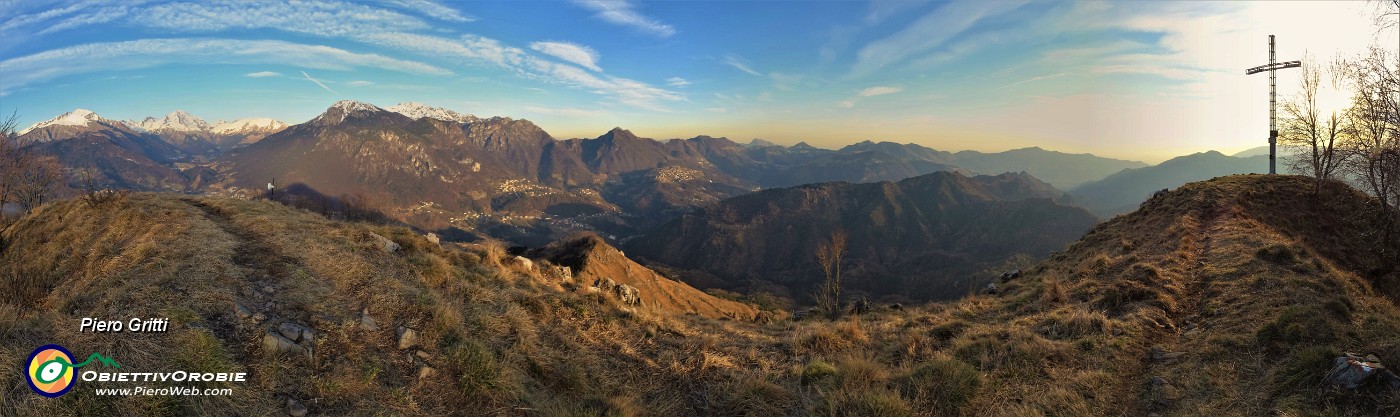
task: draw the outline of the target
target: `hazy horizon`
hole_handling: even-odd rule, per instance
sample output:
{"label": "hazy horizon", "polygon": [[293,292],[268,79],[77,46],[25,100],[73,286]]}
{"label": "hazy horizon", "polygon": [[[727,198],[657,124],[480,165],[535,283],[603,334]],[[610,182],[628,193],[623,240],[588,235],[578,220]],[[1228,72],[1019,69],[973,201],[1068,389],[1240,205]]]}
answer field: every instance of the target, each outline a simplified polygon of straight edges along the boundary
{"label": "hazy horizon", "polygon": [[[530,119],[558,138],[595,137],[616,125],[656,139],[711,136],[836,148],[865,140],[913,143],[940,150],[993,152],[1029,147],[1156,163],[1172,157],[1211,150],[1231,154],[1266,144],[1267,76],[1244,76],[1243,69],[1267,61],[1266,35],[1277,34],[1279,61],[1355,54],[1374,43],[1394,45],[1394,30],[1378,31],[1370,3],[1189,3],[954,2],[895,1],[803,3],[803,13],[791,13],[791,3],[612,2],[578,1],[531,8],[539,3],[472,2],[468,3],[326,1],[295,4],[249,2],[213,5],[160,2],[102,5],[33,2],[0,4],[0,35],[13,40],[0,48],[0,112],[17,111],[23,127],[80,107],[117,120],[158,117],[180,108],[210,121],[269,116],[293,124],[310,119],[338,99],[354,99],[383,106],[412,101],[473,114]],[[1278,73],[1281,99],[1293,94],[1297,70]]]}

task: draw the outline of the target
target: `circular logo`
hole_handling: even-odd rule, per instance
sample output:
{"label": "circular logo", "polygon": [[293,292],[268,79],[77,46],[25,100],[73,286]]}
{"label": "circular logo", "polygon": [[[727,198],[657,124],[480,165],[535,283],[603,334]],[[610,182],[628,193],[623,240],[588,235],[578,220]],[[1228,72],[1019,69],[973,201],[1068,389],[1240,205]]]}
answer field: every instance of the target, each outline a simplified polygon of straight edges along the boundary
{"label": "circular logo", "polygon": [[31,353],[28,363],[26,376],[30,387],[38,394],[51,398],[60,396],[71,390],[74,384],[74,369],[72,365],[73,361],[71,352],[61,346],[54,344],[49,344],[38,348]]}

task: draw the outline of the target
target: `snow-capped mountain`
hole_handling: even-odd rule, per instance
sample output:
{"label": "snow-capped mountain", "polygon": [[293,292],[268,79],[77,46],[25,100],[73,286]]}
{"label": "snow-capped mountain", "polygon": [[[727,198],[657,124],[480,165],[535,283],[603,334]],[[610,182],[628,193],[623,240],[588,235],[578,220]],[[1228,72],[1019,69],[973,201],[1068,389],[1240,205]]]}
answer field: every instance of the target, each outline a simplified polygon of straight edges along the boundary
{"label": "snow-capped mountain", "polygon": [[127,125],[142,131],[155,132],[208,133],[210,126],[206,121],[183,110],[177,110],[166,115],[161,119],[149,117],[139,121],[128,120],[123,122]]}
{"label": "snow-capped mountain", "polygon": [[139,131],[156,135],[190,153],[197,155],[210,153],[256,142],[266,136],[285,129],[287,124],[271,118],[248,118],[231,121],[218,121],[212,124],[199,117],[182,110],[175,110],[162,118],[148,117],[139,121],[128,121],[124,123]]}
{"label": "snow-capped mountain", "polygon": [[113,120],[102,118],[92,111],[84,109],[76,109],[46,121],[36,123],[18,132],[19,135],[24,135],[32,131],[49,127],[58,126],[87,127],[94,123],[115,123]]}
{"label": "snow-capped mountain", "polygon": [[354,116],[362,116],[386,110],[371,104],[353,100],[342,100],[336,102],[320,115],[311,121],[321,124],[333,124],[343,122],[347,117]]}
{"label": "snow-capped mountain", "polygon": [[219,121],[209,129],[213,133],[222,135],[237,134],[260,133],[270,134],[288,127],[286,123],[270,118],[245,118],[232,121]]}
{"label": "snow-capped mountain", "polygon": [[412,102],[405,102],[389,107],[386,110],[404,115],[413,119],[430,118],[445,121],[461,123],[471,123],[479,121],[479,118],[473,115],[459,113],[448,109],[437,107],[428,106],[420,103]]}

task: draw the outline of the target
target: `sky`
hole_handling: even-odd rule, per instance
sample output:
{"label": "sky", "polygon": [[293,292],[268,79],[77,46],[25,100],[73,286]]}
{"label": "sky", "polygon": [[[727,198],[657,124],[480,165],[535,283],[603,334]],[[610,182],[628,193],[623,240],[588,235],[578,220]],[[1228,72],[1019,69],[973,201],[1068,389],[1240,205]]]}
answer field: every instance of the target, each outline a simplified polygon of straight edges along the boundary
{"label": "sky", "polygon": [[[1356,56],[1376,44],[1395,52],[1400,37],[1376,21],[1386,6],[1375,2],[1022,2],[1000,1],[952,2],[897,0],[847,1],[473,1],[391,0],[361,3],[338,0],[201,2],[0,0],[0,111],[18,113],[22,127],[80,107],[111,119],[138,119],[182,109],[210,121],[267,116],[295,124],[314,118],[337,100],[354,99],[385,107],[411,101],[477,115],[530,119],[557,138],[596,137],[616,126],[656,139],[714,136],[834,148],[865,140],[915,143],[941,150],[997,151],[1029,147],[1153,162],[1209,149],[1230,153],[1267,144],[1268,74],[1245,75],[1243,69],[1267,63],[1267,35],[1278,35],[1278,61]],[[1278,72],[1280,99],[1297,94],[1297,69]],[[1344,103],[1345,90],[1325,94],[1324,102]]]}

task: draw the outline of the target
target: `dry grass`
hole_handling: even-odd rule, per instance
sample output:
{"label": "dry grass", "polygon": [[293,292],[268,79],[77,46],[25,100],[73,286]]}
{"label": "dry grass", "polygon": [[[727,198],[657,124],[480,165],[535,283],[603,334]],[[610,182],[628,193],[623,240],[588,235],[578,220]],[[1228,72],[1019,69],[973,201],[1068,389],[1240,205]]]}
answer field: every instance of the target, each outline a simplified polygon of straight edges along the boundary
{"label": "dry grass", "polygon": [[[1355,209],[1353,200],[1283,211],[1269,208],[1302,199],[1312,183],[1288,177],[1232,177],[1185,187],[1129,216],[1120,216],[1094,229],[1078,243],[1002,286],[1001,294],[844,318],[762,324],[625,309],[612,297],[569,291],[550,276],[500,266],[506,252],[498,245],[440,247],[403,228],[337,222],[271,203],[141,194],[101,211],[71,201],[47,205],[9,231],[10,249],[0,256],[0,360],[17,364],[39,343],[60,343],[77,352],[104,352],[132,369],[235,369],[252,373],[252,382],[236,386],[233,397],[99,397],[81,389],[54,401],[31,396],[16,373],[0,373],[1,413],[25,415],[115,414],[120,415],[279,414],[287,398],[299,399],[319,415],[415,415],[438,414],[578,416],[723,415],[1006,416],[1073,415],[1372,415],[1396,412],[1400,400],[1368,393],[1337,393],[1318,386],[1328,358],[1343,350],[1373,353],[1400,363],[1400,316],[1391,300],[1376,294],[1363,242],[1346,242],[1331,235],[1357,234],[1356,224],[1331,220],[1327,212]],[[174,321],[171,332],[153,336],[77,334],[74,322],[81,317],[169,316]],[[312,359],[261,353],[256,337],[282,320],[308,325],[318,331]],[[426,360],[397,348],[396,327],[416,328]],[[238,302],[270,317],[264,324],[237,319],[232,305]],[[402,245],[397,253],[383,253],[371,232]],[[376,332],[360,329],[362,310],[379,323]],[[417,377],[424,364],[435,369],[431,377]],[[1154,375],[1170,382],[1166,387],[1151,387]],[[1165,361],[1154,353],[1183,353]]]}

